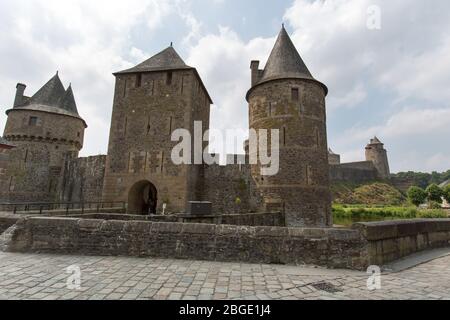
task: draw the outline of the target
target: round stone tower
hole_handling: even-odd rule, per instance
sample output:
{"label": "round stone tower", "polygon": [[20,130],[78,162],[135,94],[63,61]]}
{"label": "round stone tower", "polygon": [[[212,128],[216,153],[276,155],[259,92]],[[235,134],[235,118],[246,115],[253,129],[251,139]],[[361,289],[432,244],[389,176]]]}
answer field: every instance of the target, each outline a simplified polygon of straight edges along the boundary
{"label": "round stone tower", "polygon": [[384,148],[384,144],[375,136],[366,147],[366,160],[373,162],[374,165],[378,172],[379,178],[384,179],[390,179],[390,170],[387,153],[386,149]]}
{"label": "round stone tower", "polygon": [[279,146],[279,155],[280,165],[278,174],[271,176],[262,175],[260,164],[252,165],[252,175],[257,185],[264,202],[264,207],[260,210],[284,212],[286,217],[286,225],[297,227],[323,227],[332,225],[326,121],[325,98],[328,91],[325,85],[314,79],[299,54],[283,26],[264,70],[258,70],[259,62],[254,60],[251,65],[252,73],[252,86],[247,95],[249,106],[250,128],[258,131],[262,129],[279,130],[280,141]]}
{"label": "round stone tower", "polygon": [[71,86],[66,90],[57,74],[50,80],[35,94],[31,97],[24,96],[26,85],[18,84],[13,108],[6,112],[8,117],[3,137],[16,146],[10,153],[9,157],[11,160],[7,169],[8,181],[7,185],[2,186],[0,192],[2,199],[12,202],[31,202],[56,201],[56,194],[62,167],[67,156],[76,157],[83,146],[84,132],[87,126],[84,120],[79,116]]}

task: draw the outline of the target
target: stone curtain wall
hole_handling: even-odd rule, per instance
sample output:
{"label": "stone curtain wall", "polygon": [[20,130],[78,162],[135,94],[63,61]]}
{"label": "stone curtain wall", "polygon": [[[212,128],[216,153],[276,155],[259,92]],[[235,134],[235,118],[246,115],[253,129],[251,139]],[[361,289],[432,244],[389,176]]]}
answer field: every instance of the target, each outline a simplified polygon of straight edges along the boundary
{"label": "stone curtain wall", "polygon": [[338,165],[330,165],[330,178],[332,182],[345,182],[360,183],[365,182],[374,181],[379,179],[377,170],[376,169],[372,162],[358,162],[354,163],[350,163]]}
{"label": "stone curtain wall", "polygon": [[417,220],[394,221],[371,223],[359,223],[354,225],[354,228],[360,231],[362,235],[368,242],[369,263],[375,265],[382,265],[394,261],[412,254],[418,252],[430,249],[446,247],[450,246],[450,219],[425,219],[427,220],[415,219]]}
{"label": "stone curtain wall", "polygon": [[65,162],[59,185],[60,194],[59,197],[60,201],[65,202],[101,202],[102,198],[103,182],[105,174],[106,156],[101,155],[101,156],[82,158],[67,158]]}
{"label": "stone curtain wall", "polygon": [[218,165],[205,166],[204,173],[204,187],[202,200],[212,202],[213,208],[213,214],[236,214],[254,212],[258,212],[261,208],[262,199],[258,192],[256,185],[251,175],[250,166],[246,165],[233,164],[233,165],[222,166]]}

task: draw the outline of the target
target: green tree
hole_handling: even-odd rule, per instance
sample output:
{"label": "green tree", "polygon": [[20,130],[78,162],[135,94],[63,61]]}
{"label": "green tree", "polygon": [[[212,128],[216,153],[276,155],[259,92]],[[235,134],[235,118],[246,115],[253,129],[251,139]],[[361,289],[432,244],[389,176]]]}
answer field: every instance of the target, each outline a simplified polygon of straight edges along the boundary
{"label": "green tree", "polygon": [[450,204],[450,185],[448,185],[444,188],[443,192],[443,196],[446,201]]}
{"label": "green tree", "polygon": [[413,186],[414,187],[409,188],[408,192],[407,193],[409,201],[416,206],[418,206],[422,204],[426,201],[427,197],[427,193],[422,188]]}
{"label": "green tree", "polygon": [[439,186],[435,184],[431,184],[426,190],[427,196],[429,202],[436,202],[440,204],[442,204],[443,200],[442,199],[443,195],[443,191]]}

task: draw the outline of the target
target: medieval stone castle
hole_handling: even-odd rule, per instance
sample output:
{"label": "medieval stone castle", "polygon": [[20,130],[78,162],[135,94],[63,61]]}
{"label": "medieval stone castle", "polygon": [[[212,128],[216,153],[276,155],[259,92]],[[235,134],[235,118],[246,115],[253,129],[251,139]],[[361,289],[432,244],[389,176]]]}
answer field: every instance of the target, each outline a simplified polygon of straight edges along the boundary
{"label": "medieval stone castle", "polygon": [[84,158],[77,157],[83,145],[86,122],[78,113],[72,88],[65,89],[57,74],[30,98],[24,95],[26,86],[18,83],[13,108],[7,111],[8,120],[0,146],[0,203],[43,202],[126,202],[128,213],[139,214],[168,212],[173,213],[185,212],[188,201],[207,201],[212,203],[214,213],[260,212],[284,212],[287,226],[332,226],[330,181],[366,181],[390,178],[386,149],[376,137],[366,148],[366,162],[340,164],[340,157],[328,149],[325,100],[328,88],[312,76],[283,27],[264,69],[259,69],[259,61],[251,61],[251,86],[246,97],[249,104],[249,128],[254,129],[280,129],[280,172],[274,176],[262,176],[260,165],[249,165],[247,160],[250,150],[246,149],[246,156],[233,155],[229,165],[174,165],[171,160],[171,152],[176,143],[171,141],[171,133],[179,127],[193,132],[194,121],[202,121],[204,131],[209,128],[211,98],[196,69],[185,64],[172,46],[137,66],[114,74],[116,81],[108,151],[108,155]]}

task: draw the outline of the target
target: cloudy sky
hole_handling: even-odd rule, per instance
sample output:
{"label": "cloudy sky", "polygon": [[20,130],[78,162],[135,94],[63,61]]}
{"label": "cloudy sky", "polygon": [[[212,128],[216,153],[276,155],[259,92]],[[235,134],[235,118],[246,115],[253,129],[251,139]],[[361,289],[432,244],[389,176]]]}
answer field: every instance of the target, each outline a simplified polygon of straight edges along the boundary
{"label": "cloudy sky", "polygon": [[[167,47],[171,41],[188,64],[197,68],[215,102],[212,108],[212,127],[217,129],[248,128],[248,119],[245,95],[250,83],[250,60],[259,59],[264,65],[283,22],[313,75],[329,87],[328,106],[328,131],[330,147],[347,161],[363,160],[365,143],[376,134],[385,143],[389,153],[392,171],[441,171],[450,169],[450,2],[446,0],[317,0],[281,0],[265,1],[251,0],[94,0],[0,0],[0,128],[4,127],[6,119],[4,113],[13,103],[16,82],[28,84],[26,94],[32,95],[58,70],[65,85],[73,85],[80,114],[89,123],[82,155],[105,154],[107,149],[114,82],[113,72],[135,65]],[[368,28],[374,17],[373,4],[380,8],[381,28]]]}

